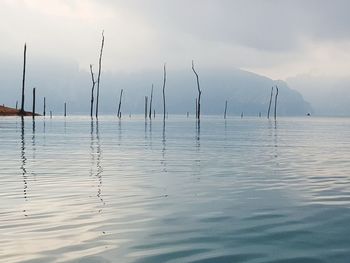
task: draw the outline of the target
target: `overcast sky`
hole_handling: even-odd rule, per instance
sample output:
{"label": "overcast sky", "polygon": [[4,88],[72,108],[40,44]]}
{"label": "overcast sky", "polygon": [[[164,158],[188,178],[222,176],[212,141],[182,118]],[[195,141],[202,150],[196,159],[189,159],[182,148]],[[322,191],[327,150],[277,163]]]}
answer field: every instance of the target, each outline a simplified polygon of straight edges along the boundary
{"label": "overcast sky", "polygon": [[32,59],[43,63],[47,60],[73,63],[77,63],[82,70],[87,70],[90,63],[97,64],[101,33],[104,28],[106,40],[104,62],[104,70],[119,72],[128,72],[158,69],[166,61],[170,69],[182,69],[189,66],[192,59],[203,68],[225,69],[235,67],[252,71],[276,79],[285,79],[301,74],[336,76],[347,76],[350,68],[350,1],[342,0],[267,0],[263,1],[237,0],[124,0],[0,0],[0,32],[1,36],[0,57],[4,60],[11,59],[20,61],[24,42],[28,42],[28,56]]}

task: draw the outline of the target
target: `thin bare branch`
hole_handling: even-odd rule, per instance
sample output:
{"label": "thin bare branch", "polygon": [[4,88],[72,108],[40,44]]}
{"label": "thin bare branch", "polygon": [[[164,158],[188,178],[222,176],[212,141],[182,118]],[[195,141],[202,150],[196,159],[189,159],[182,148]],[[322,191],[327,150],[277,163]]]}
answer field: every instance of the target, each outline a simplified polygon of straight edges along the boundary
{"label": "thin bare branch", "polygon": [[197,87],[198,93],[197,110],[196,116],[199,121],[200,117],[200,109],[201,101],[200,103],[201,95],[202,92],[200,88],[199,77],[194,67],[194,62],[192,59],[192,69],[196,77]]}
{"label": "thin bare branch", "polygon": [[91,96],[90,114],[91,118],[93,117],[93,111],[94,95],[94,91],[96,82],[94,77],[93,68],[92,64],[90,64],[90,70],[92,81]]}
{"label": "thin bare branch", "polygon": [[277,99],[279,91],[278,87],[276,86],[275,102],[274,109],[274,118],[276,121],[277,115]]}
{"label": "thin bare branch", "polygon": [[269,104],[267,115],[268,120],[269,119],[271,106],[273,94],[273,91],[274,87],[272,87],[271,92]]}
{"label": "thin bare branch", "polygon": [[102,38],[100,54],[99,59],[99,68],[98,73],[97,86],[97,90],[96,107],[96,118],[98,118],[98,114],[99,100],[100,81],[102,62],[102,58],[104,43],[104,31],[102,31]]}
{"label": "thin bare branch", "polygon": [[163,121],[165,121],[166,115],[166,109],[165,94],[166,77],[166,62],[164,65],[164,73],[163,88]]}

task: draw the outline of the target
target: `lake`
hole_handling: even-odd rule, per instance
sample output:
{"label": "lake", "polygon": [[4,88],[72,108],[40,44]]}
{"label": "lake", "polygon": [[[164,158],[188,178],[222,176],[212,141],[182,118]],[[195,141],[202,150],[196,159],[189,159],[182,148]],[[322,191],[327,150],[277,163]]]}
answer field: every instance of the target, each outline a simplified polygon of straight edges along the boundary
{"label": "lake", "polygon": [[100,116],[98,123],[85,116],[53,117],[39,117],[33,122],[31,118],[9,117],[0,118],[0,262],[222,262],[250,262],[254,263],[277,262],[350,262],[350,118],[279,118],[276,122],[257,117],[231,118],[223,120],[221,116],[203,116],[199,128],[193,117],[169,116],[164,125],[159,114],[154,120],[145,122],[142,116],[123,117],[121,121],[112,116]]}

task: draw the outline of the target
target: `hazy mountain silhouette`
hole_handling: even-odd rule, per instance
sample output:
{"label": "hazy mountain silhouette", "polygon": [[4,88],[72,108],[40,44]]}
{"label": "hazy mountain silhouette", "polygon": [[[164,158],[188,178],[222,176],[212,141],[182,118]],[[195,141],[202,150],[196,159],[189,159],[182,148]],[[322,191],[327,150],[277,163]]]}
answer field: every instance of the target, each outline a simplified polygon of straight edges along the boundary
{"label": "hazy mountain silhouette", "polygon": [[325,76],[299,75],[295,77],[294,77],[287,80],[290,85],[294,88],[303,93],[303,95],[311,104],[315,112],[315,114],[325,116],[350,116],[350,92],[349,88],[350,84],[350,77],[337,77],[337,78]]}
{"label": "hazy mountain silhouette", "polygon": [[[202,91],[202,114],[223,114],[225,101],[228,100],[228,115],[239,115],[243,112],[247,115],[256,115],[260,112],[266,116],[271,87],[278,84],[279,90],[278,111],[279,115],[303,115],[312,111],[311,107],[298,92],[289,88],[285,82],[277,81],[249,72],[237,69],[221,71],[215,70],[201,70],[198,66],[197,70],[199,74]],[[68,104],[68,113],[89,114],[91,81],[89,71],[80,70],[76,64],[31,62],[28,66],[26,92],[26,108],[31,109],[31,90],[33,86],[37,87],[37,108],[40,113],[42,106],[42,99],[45,95],[47,99],[47,111],[52,110],[56,113],[63,113],[63,104],[66,100]],[[159,72],[154,71],[139,73],[119,73],[103,72],[101,78],[100,101],[100,113],[116,114],[120,88],[124,89],[122,108],[122,114],[139,113],[144,112],[144,96],[150,96],[151,86],[154,82],[154,108],[158,114],[162,109],[162,99],[161,94],[163,73],[161,66]],[[187,112],[194,113],[195,109],[195,99],[197,95],[197,89],[194,76],[189,66],[189,70],[175,71],[168,67],[166,89],[167,111],[171,114],[183,114]],[[21,64],[5,63],[0,66],[1,73],[0,79],[3,103],[10,106],[14,106],[16,101],[20,99],[21,81]]]}

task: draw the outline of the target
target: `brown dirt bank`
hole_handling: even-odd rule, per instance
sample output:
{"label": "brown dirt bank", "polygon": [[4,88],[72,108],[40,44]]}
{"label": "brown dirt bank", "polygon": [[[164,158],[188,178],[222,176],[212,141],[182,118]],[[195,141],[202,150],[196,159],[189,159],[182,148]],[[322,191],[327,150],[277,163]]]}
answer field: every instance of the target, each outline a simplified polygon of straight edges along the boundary
{"label": "brown dirt bank", "polygon": [[[0,116],[33,116],[33,113],[31,112],[24,112],[23,114],[19,111],[21,110],[16,110],[15,108],[5,107],[7,106],[0,105]],[[40,116],[40,115],[36,113],[35,116]]]}

